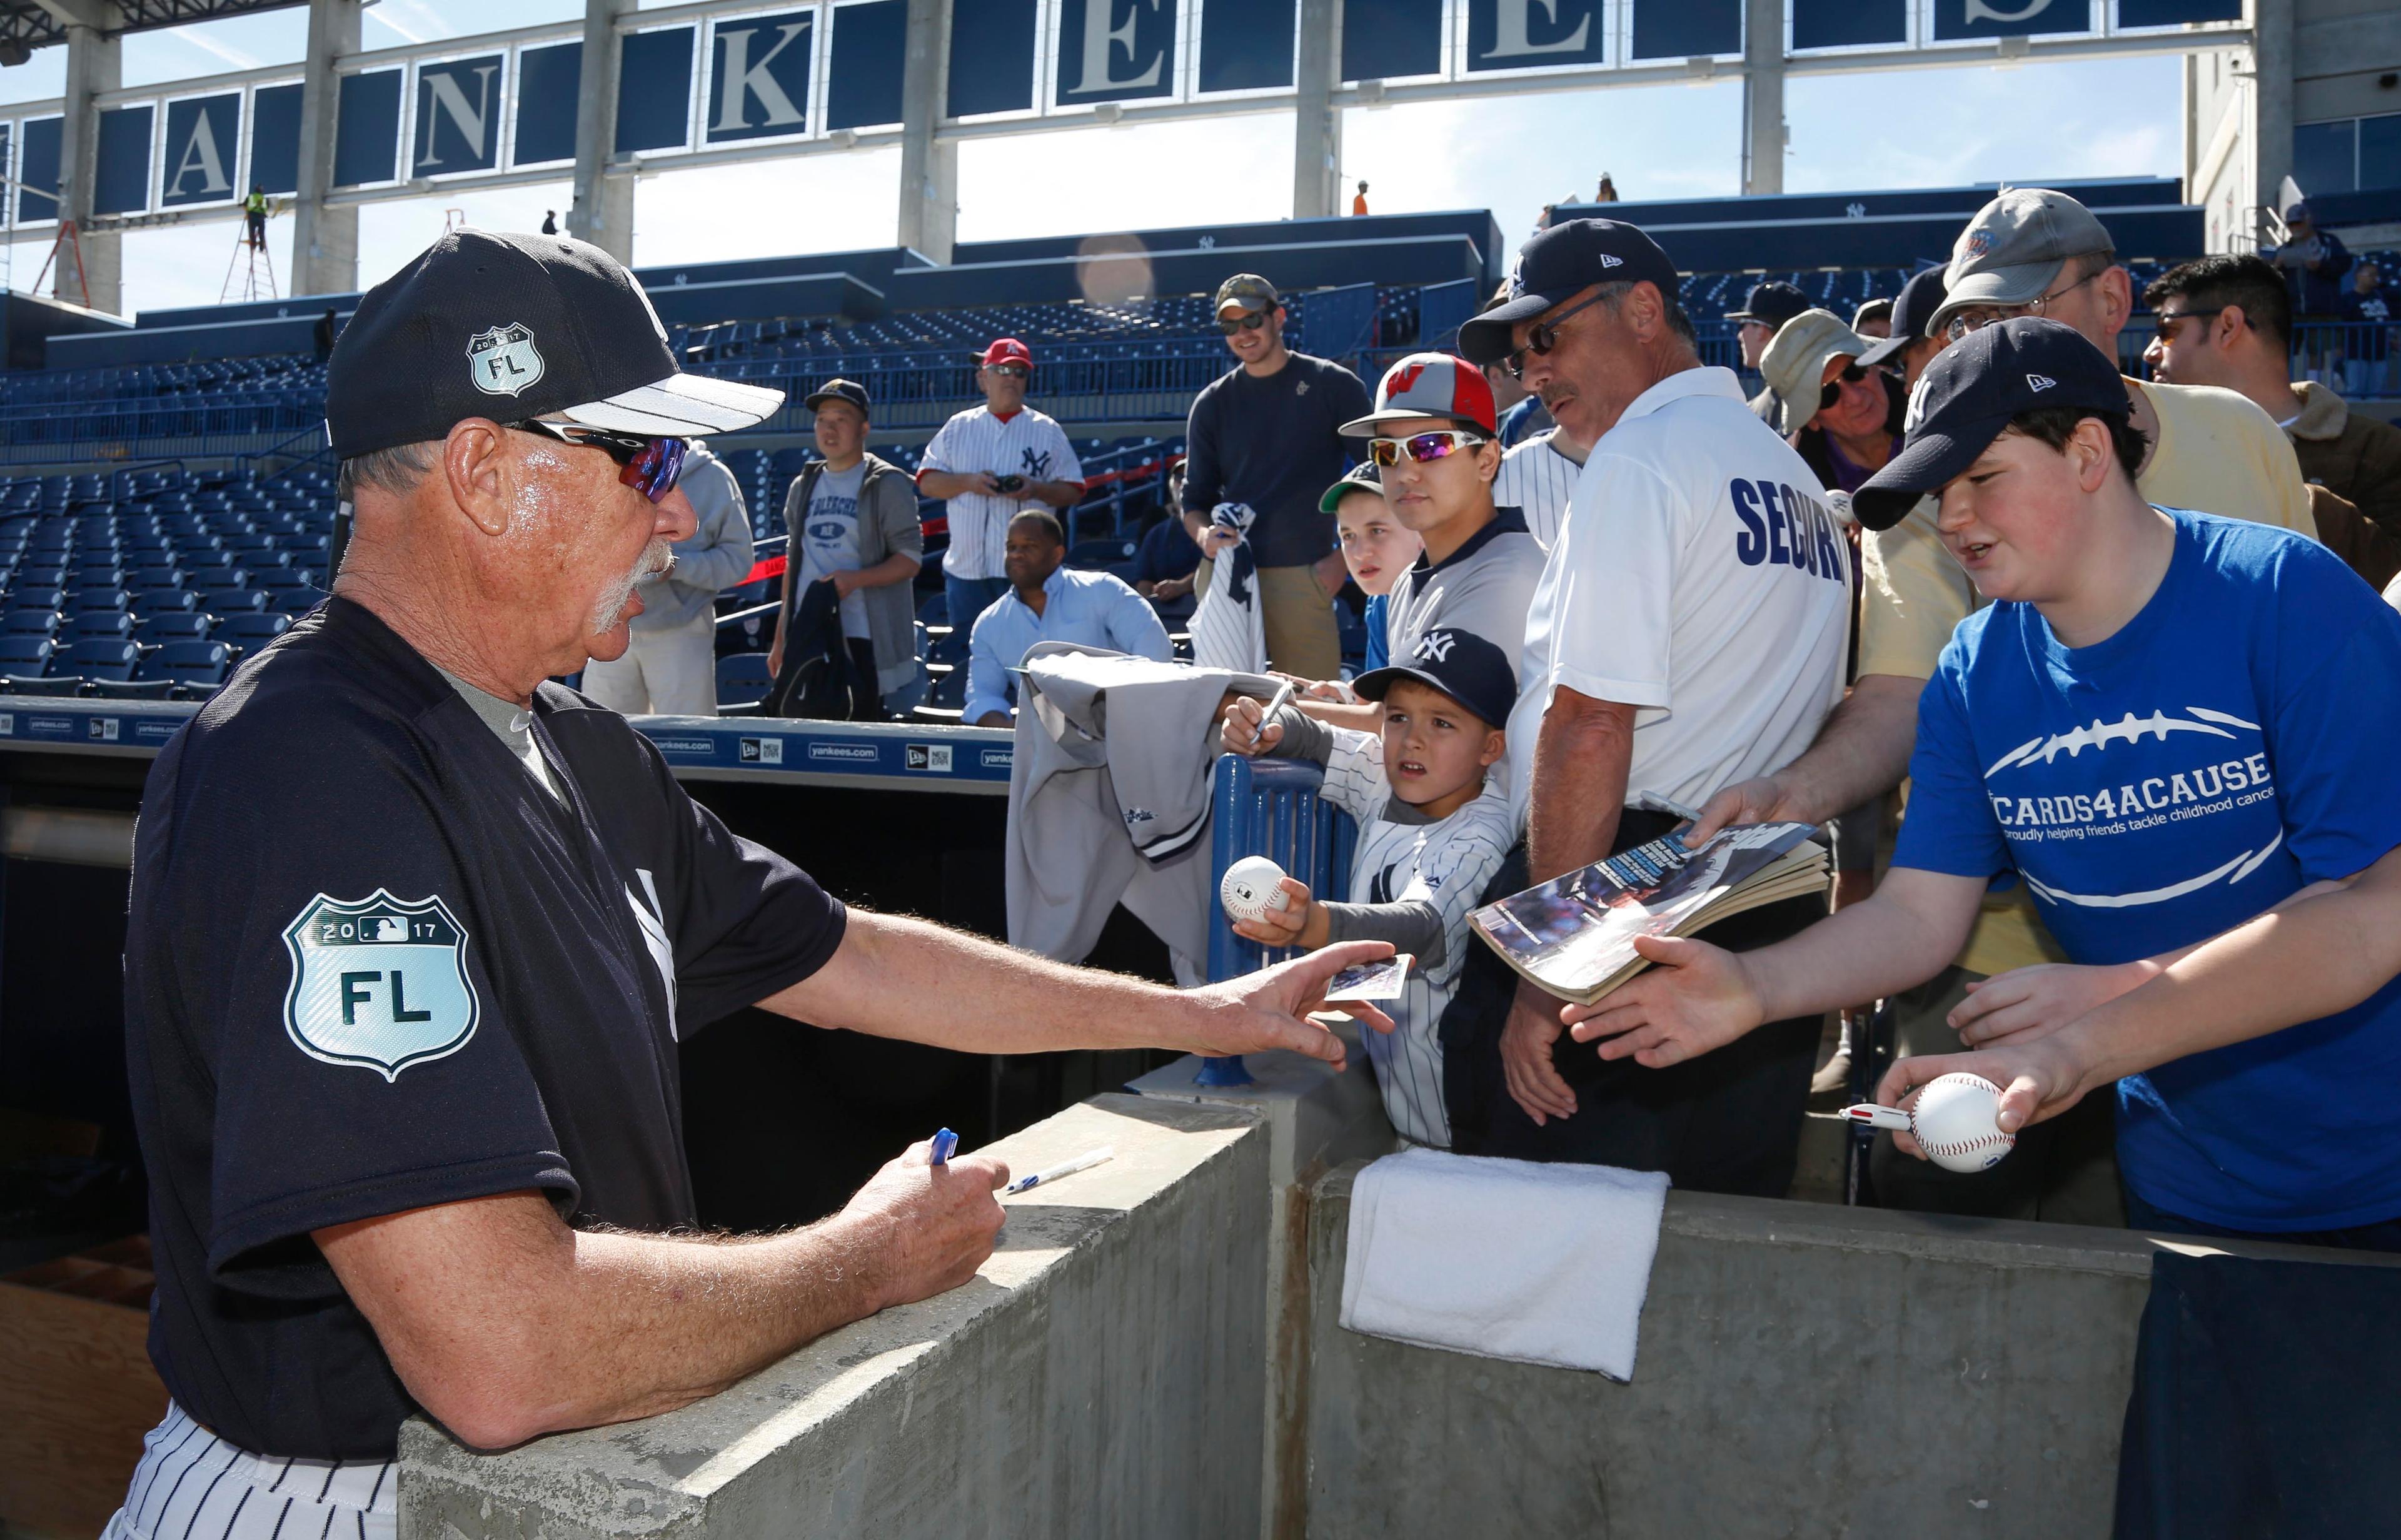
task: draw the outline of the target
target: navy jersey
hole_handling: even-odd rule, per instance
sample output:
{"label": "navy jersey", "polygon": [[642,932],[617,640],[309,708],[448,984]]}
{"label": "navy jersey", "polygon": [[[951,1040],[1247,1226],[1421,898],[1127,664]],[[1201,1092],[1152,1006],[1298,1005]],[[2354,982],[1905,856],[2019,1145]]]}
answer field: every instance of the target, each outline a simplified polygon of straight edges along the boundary
{"label": "navy jersey", "polygon": [[135,1119],[148,1166],[157,1273],[150,1353],[175,1402],[231,1442],[257,1452],[323,1459],[389,1459],[412,1401],[310,1235],[329,1225],[513,1190],[542,1189],[569,1220],[662,1231],[696,1217],[681,1142],[676,1038],[811,975],[840,944],[844,911],[789,862],[732,833],[682,792],[655,751],[619,717],[555,684],[538,692],[532,728],[564,799],[544,789],[435,669],[368,609],[336,598],[251,660],[166,749],[151,771],[138,832],[126,961],[126,1017]]}

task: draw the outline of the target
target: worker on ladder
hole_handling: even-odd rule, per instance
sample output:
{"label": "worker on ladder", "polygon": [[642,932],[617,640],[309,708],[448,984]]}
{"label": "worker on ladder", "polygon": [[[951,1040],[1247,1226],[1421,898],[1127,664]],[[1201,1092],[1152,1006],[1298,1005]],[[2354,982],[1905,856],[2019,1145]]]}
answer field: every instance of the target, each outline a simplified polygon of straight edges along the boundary
{"label": "worker on ladder", "polygon": [[264,250],[266,243],[266,224],[269,210],[268,200],[262,185],[255,184],[244,203],[248,244],[254,250]]}

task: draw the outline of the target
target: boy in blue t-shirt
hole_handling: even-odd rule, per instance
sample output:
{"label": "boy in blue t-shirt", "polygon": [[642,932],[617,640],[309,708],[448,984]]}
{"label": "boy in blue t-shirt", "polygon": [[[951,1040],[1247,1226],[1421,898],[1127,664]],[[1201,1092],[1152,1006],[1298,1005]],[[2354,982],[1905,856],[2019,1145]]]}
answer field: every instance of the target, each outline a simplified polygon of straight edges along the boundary
{"label": "boy in blue t-shirt", "polygon": [[1638,943],[1658,967],[1596,1005],[1563,1012],[1606,1055],[1664,1066],[1710,1050],[1765,1021],[1892,993],[1933,975],[1963,942],[1989,881],[2021,878],[2076,966],[2003,976],[2010,1008],[1964,1011],[1981,1052],[1902,1060],[1879,1093],[1892,1103],[1940,1074],[1965,1070],[2005,1086],[2004,1128],[2058,1114],[2091,1090],[2116,1083],[2120,1165],[2136,1226],[2401,1249],[2401,618],[2325,549],[2285,531],[2144,503],[2132,478],[2146,451],[2114,364],[2066,326],[2031,316],[1983,328],[1937,359],[1918,389],[1905,448],[1858,494],[1861,502],[1941,493],[1940,535],[1995,605],[1961,624],[1921,698],[1908,815],[1885,887],[1790,942],[1736,957],[1692,940]]}

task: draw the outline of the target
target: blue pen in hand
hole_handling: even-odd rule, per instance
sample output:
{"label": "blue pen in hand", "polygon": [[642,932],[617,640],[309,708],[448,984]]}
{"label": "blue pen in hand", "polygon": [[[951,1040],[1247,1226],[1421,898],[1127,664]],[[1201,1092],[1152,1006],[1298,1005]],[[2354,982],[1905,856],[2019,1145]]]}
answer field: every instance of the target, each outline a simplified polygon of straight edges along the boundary
{"label": "blue pen in hand", "polygon": [[958,1135],[947,1127],[937,1130],[930,1142],[928,1165],[940,1167],[945,1165],[957,1149]]}

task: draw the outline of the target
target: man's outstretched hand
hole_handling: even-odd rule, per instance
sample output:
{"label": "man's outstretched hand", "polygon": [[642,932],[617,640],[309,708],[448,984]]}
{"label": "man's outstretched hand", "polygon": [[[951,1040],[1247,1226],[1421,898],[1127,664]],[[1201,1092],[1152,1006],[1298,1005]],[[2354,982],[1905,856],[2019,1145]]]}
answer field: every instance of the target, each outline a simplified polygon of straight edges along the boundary
{"label": "man's outstretched hand", "polygon": [[1632,1058],[1646,1067],[1664,1067],[1687,1061],[1735,1040],[1764,1021],[1762,1000],[1739,957],[1720,948],[1690,939],[1641,936],[1633,941],[1636,951],[1655,965],[1591,1005],[1570,1005],[1560,1013],[1580,1043],[1604,1038],[1598,1052],[1603,1059]]}
{"label": "man's outstretched hand", "polygon": [[1807,821],[1787,807],[1792,789],[1782,777],[1771,775],[1742,781],[1720,790],[1702,805],[1699,818],[1681,834],[1686,846],[1695,849],[1717,832],[1728,826],[1788,820]]}
{"label": "man's outstretched hand", "polygon": [[[1876,1101],[1886,1107],[1900,1107],[1921,1087],[1944,1074],[1959,1073],[1978,1076],[2004,1089],[1996,1122],[2003,1131],[2013,1134],[2028,1125],[2055,1117],[2074,1107],[2090,1089],[2077,1033],[2061,1033],[1960,1054],[1914,1055],[1896,1062],[1878,1085]],[[1907,1134],[1895,1134],[1895,1144],[1907,1154],[1921,1155]]]}
{"label": "man's outstretched hand", "polygon": [[1341,1038],[1307,1017],[1312,1011],[1331,1008],[1378,1031],[1391,1032],[1395,1024],[1373,1004],[1349,999],[1328,1008],[1324,997],[1330,980],[1344,968],[1392,956],[1395,950],[1389,942],[1362,941],[1334,945],[1266,969],[1192,991],[1193,997],[1210,1007],[1200,1017],[1200,1035],[1189,1046],[1200,1053],[1227,1056],[1281,1049],[1300,1052],[1341,1067],[1346,1054]]}

